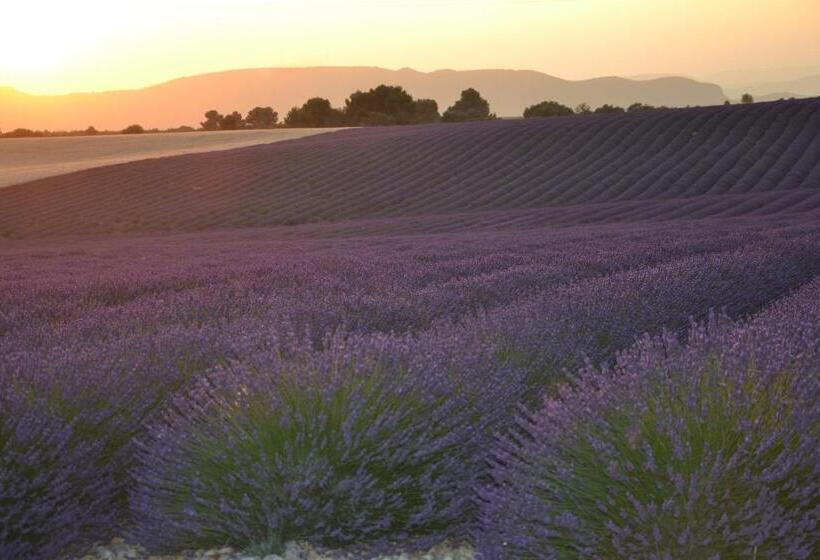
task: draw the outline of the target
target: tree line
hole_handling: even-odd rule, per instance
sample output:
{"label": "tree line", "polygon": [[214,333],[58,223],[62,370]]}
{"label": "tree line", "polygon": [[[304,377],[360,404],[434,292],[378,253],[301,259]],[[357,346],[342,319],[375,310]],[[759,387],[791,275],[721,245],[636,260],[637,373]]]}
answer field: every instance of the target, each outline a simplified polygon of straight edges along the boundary
{"label": "tree line", "polygon": [[[442,114],[434,99],[415,99],[402,87],[383,84],[365,91],[357,90],[347,98],[343,107],[335,108],[328,99],[317,97],[309,99],[301,106],[291,108],[281,123],[279,113],[269,106],[256,106],[244,115],[238,111],[222,114],[213,109],[206,112],[200,126],[203,131],[259,129],[270,129],[280,127],[306,128],[403,125],[443,122],[448,123],[497,119],[487,100],[474,88],[463,90],[459,98]],[[636,102],[625,108],[608,104],[593,109],[585,102],[573,108],[555,101],[549,100],[525,108],[523,118],[533,118],[610,113],[630,113],[668,108]],[[138,124],[133,124],[120,131],[98,131],[92,125],[84,130],[55,132],[33,130],[21,128],[5,133],[0,132],[0,138],[83,136],[102,134],[133,134],[167,132],[188,132],[196,130],[188,126],[166,129],[146,129]],[[740,103],[753,103],[755,99],[749,94],[744,94]]]}
{"label": "tree line", "polygon": [[67,137],[109,135],[130,134],[153,133],[193,132],[198,129],[188,126],[182,126],[164,129],[155,128],[147,129],[138,124],[133,124],[121,130],[98,130],[92,126],[79,130],[58,131],[44,130],[34,130],[26,128],[19,128],[3,133],[0,130],[0,138],[38,138]]}
{"label": "tree line", "polygon": [[[379,126],[421,124],[440,122],[460,122],[476,120],[487,120],[497,118],[490,111],[489,103],[473,88],[465,89],[458,100],[441,115],[438,104],[434,99],[415,99],[401,86],[380,85],[367,91],[357,90],[347,98],[343,107],[333,107],[329,99],[318,97],[310,98],[302,105],[289,110],[280,126],[287,127],[312,127]],[[251,128],[273,128],[279,125],[279,115],[272,107],[255,107],[244,117],[237,110],[224,115],[213,109],[204,114],[206,120],[201,123],[202,130],[233,130]]]}
{"label": "tree line", "polygon": [[[573,108],[552,100],[539,103],[526,108],[523,114],[524,118],[551,117],[609,113],[629,113],[665,109],[669,108],[665,106],[654,106],[638,102],[632,104],[625,108],[609,104],[605,104],[593,110],[589,104],[582,103]],[[754,103],[754,99],[752,95],[747,93],[742,95],[741,104],[749,104]],[[724,104],[729,105],[732,103],[728,100]]]}
{"label": "tree line", "polygon": [[575,107],[574,109],[555,101],[545,101],[526,108],[523,114],[524,118],[549,117],[595,114],[637,112],[665,109],[669,108],[665,106],[654,106],[642,103],[634,103],[626,108],[609,104],[605,104],[593,109],[586,103],[582,103]]}

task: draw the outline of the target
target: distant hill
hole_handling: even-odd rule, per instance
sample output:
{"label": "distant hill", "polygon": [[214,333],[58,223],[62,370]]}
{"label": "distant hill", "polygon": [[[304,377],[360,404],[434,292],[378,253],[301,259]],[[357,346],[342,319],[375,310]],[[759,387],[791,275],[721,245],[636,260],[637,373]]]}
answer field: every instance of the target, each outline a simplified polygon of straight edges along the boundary
{"label": "distant hill", "polygon": [[132,123],[161,128],[198,124],[208,109],[245,111],[257,105],[272,105],[282,116],[293,106],[300,105],[308,98],[318,96],[329,98],[335,105],[342,105],[347,96],[357,89],[367,89],[383,83],[404,86],[413,96],[436,99],[442,111],[456,100],[463,88],[476,87],[490,102],[493,110],[500,116],[520,116],[526,106],[549,99],[573,106],[585,101],[594,107],[606,103],[624,106],[635,102],[672,106],[700,106],[721,104],[725,98],[720,86],[678,77],[666,77],[648,80],[633,80],[615,77],[605,77],[579,81],[568,81],[535,71],[491,70],[418,72],[410,69],[392,70],[369,67],[319,67],[315,68],[278,68],[237,70],[186,77],[138,90],[46,96],[29,95],[9,88],[0,88],[0,129],[7,130],[20,127],[53,130],[95,128],[118,130]]}
{"label": "distant hill", "polygon": [[775,92],[767,94],[755,96],[755,101],[759,102],[776,101],[780,100],[799,99],[805,98],[810,96],[805,95],[801,95],[790,92]]}
{"label": "distant hill", "polygon": [[820,98],[805,100],[620,114],[354,129],[248,148],[147,160],[81,171],[0,189],[0,237],[12,238],[121,232],[188,231],[222,228],[347,222],[362,219],[405,219],[441,217],[440,225],[484,212],[480,220],[539,220],[553,224],[735,216],[820,211]]}
{"label": "distant hill", "polygon": [[758,100],[767,100],[794,97],[807,97],[820,96],[820,74],[801,77],[800,78],[780,81],[753,83],[741,86],[726,88],[726,92],[732,97],[739,98],[742,93],[750,93]]}

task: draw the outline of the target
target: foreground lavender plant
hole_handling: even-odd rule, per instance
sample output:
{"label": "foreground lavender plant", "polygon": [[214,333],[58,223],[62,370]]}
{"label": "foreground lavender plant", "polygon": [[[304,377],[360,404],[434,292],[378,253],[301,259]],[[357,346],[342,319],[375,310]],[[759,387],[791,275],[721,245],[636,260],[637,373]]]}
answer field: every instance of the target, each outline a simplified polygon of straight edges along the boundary
{"label": "foreground lavender plant", "polygon": [[[282,241],[270,232],[225,232],[191,236],[84,240],[0,247],[0,393],[22,395],[49,428],[34,432],[59,447],[80,472],[110,473],[115,488],[98,529],[76,534],[52,520],[37,498],[8,498],[1,546],[110,538],[131,528],[158,549],[195,542],[235,540],[237,545],[275,543],[291,534],[342,546],[354,540],[378,547],[390,540],[425,541],[466,533],[476,514],[468,486],[486,478],[493,431],[507,432],[515,420],[516,403],[540,403],[542,395],[589,357],[597,363],[609,359],[643,332],[676,329],[713,308],[724,308],[732,317],[753,313],[820,273],[820,227],[807,216],[773,216],[750,223],[728,220],[693,223],[655,224],[528,231],[525,244],[515,232]],[[81,475],[54,487],[59,499],[97,502],[97,480]],[[269,431],[300,439],[319,451],[303,461],[251,450],[296,446],[284,436],[266,440]],[[332,442],[368,423],[391,428],[367,430],[344,461]],[[67,465],[55,459],[38,462],[38,479],[60,481]],[[412,449],[419,468],[397,481],[380,472],[380,464],[404,475],[402,458]],[[339,409],[320,418],[356,418],[355,429],[305,414],[304,410]],[[97,525],[98,510],[65,508],[83,525]],[[0,475],[15,482],[32,470],[17,470],[14,461]],[[292,526],[278,522],[273,512],[300,512]],[[371,469],[365,485],[350,465]],[[300,426],[297,435],[277,428],[285,421]],[[281,498],[267,488],[300,488]],[[188,488],[201,472],[213,482]],[[245,386],[254,390],[238,399],[225,400]],[[333,514],[306,505],[332,503]],[[26,448],[12,437],[13,458]],[[184,511],[195,495],[202,504]],[[230,515],[212,513],[224,504]],[[55,527],[43,541],[41,528]],[[773,346],[772,355],[789,355]],[[2,417],[16,423],[17,413]]]}
{"label": "foreground lavender plant", "polygon": [[51,414],[43,401],[34,401],[18,394],[0,391],[0,559],[49,559],[75,551],[87,541],[105,530],[108,520],[106,509],[113,490],[113,485],[105,467],[94,464],[94,457],[99,453],[99,446],[76,437],[72,426]]}
{"label": "foreground lavender plant", "polygon": [[575,386],[548,400],[539,412],[522,416],[517,430],[500,442],[495,453],[494,484],[481,490],[484,505],[479,542],[480,558],[650,558],[812,558],[820,548],[820,381],[820,282],[816,282],[747,325],[734,325],[714,317],[707,325],[694,328],[685,347],[669,336],[645,339],[620,357],[614,370],[588,368],[580,373]]}
{"label": "foreground lavender plant", "polygon": [[206,548],[227,543],[241,549],[265,543],[304,539],[335,547],[357,545],[378,551],[399,544],[425,547],[448,537],[463,535],[472,508],[471,489],[481,471],[479,444],[485,431],[480,413],[449,379],[429,371],[427,376],[407,372],[392,354],[380,357],[342,344],[325,354],[282,363],[276,369],[260,371],[237,365],[218,369],[202,380],[154,425],[139,454],[133,505],[137,522],[134,538],[153,549]]}

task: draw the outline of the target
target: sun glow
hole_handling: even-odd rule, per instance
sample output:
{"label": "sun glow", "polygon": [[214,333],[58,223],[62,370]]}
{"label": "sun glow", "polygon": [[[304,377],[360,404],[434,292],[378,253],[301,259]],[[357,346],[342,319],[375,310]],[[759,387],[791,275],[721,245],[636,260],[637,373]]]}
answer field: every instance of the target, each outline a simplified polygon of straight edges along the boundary
{"label": "sun glow", "polygon": [[[30,93],[54,93],[135,87],[159,81],[145,69],[161,67],[168,59],[162,55],[168,52],[178,35],[186,29],[186,13],[190,14],[196,7],[205,8],[206,0],[199,3],[188,0],[142,0],[138,2],[106,0],[3,0],[0,4],[0,86],[13,86]],[[134,60],[139,60],[143,67],[135,71]]]}
{"label": "sun glow", "polygon": [[105,47],[105,43],[110,37],[109,29],[100,25],[100,21],[111,11],[104,2],[47,2],[35,0],[28,2],[13,2],[2,7],[2,22],[0,26],[0,83],[11,84],[18,82],[46,82],[55,77],[68,72]]}
{"label": "sun glow", "polygon": [[764,0],[444,0],[1,0],[0,5],[0,86],[11,86],[30,93],[60,93],[143,87],[182,76],[236,68],[306,66],[380,66],[390,68],[412,67],[418,70],[489,68],[537,69],[563,78],[580,79],[604,75],[675,73],[707,79],[710,73],[734,69],[816,65],[820,52],[816,29],[820,26],[820,4],[815,0],[784,0],[776,5]]}

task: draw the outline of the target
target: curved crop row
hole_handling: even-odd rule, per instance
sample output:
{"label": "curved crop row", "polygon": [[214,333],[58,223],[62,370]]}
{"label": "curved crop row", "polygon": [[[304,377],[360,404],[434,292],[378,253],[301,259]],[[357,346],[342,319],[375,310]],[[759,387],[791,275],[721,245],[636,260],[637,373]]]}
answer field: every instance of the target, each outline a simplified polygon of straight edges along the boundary
{"label": "curved crop row", "polygon": [[[263,231],[19,245],[3,252],[0,282],[0,393],[47,400],[30,413],[46,422],[31,441],[21,437],[13,409],[0,407],[0,436],[8,487],[27,488],[38,449],[59,447],[74,471],[55,460],[41,461],[40,480],[56,480],[62,501],[15,501],[3,527],[30,527],[2,537],[0,545],[37,557],[85,544],[92,537],[69,532],[60,511],[86,507],[95,540],[126,530],[155,549],[210,546],[223,539],[243,547],[296,537],[333,545],[359,544],[384,549],[399,540],[420,546],[447,536],[466,537],[477,514],[465,486],[488,474],[484,468],[493,433],[508,428],[520,403],[530,404],[587,359],[605,361],[644,332],[678,327],[716,307],[743,316],[790,292],[820,272],[816,249],[820,235],[816,222],[788,219],[744,224],[719,221],[696,223],[670,232],[668,225],[580,228],[493,234],[283,242]],[[321,500],[337,513],[312,517]],[[340,440],[359,443],[346,451],[328,443]],[[282,495],[262,491],[266,484],[290,489]],[[410,467],[397,479],[393,467],[402,462]],[[305,409],[325,410],[326,415],[306,416]],[[110,472],[102,486],[94,473]],[[211,392],[214,383],[230,392]],[[105,521],[97,525],[100,503]],[[432,494],[419,499],[419,487]]]}
{"label": "curved crop row", "polygon": [[665,558],[815,558],[820,548],[818,533],[820,405],[816,399],[820,386],[820,282],[815,281],[792,297],[785,298],[748,323],[735,325],[714,317],[705,325],[694,327],[685,346],[675,336],[647,337],[618,357],[616,368],[586,368],[560,394],[545,400],[540,410],[520,416],[516,431],[500,441],[495,451],[492,481],[481,493],[483,501],[482,523],[477,535],[481,560],[638,557],[659,560]]}
{"label": "curved crop row", "polygon": [[[0,236],[18,237],[84,233],[180,230],[335,222],[353,219],[565,207],[574,222],[626,220],[617,214],[635,208],[631,219],[713,216],[731,211],[739,215],[765,213],[775,199],[783,201],[778,212],[801,206],[808,197],[815,209],[820,188],[820,99],[810,99],[728,107],[713,107],[573,118],[538,119],[352,130],[285,142],[227,151],[148,160],[82,171],[0,190]],[[571,208],[590,204],[603,216],[574,215]],[[696,202],[707,195],[708,203]]]}

